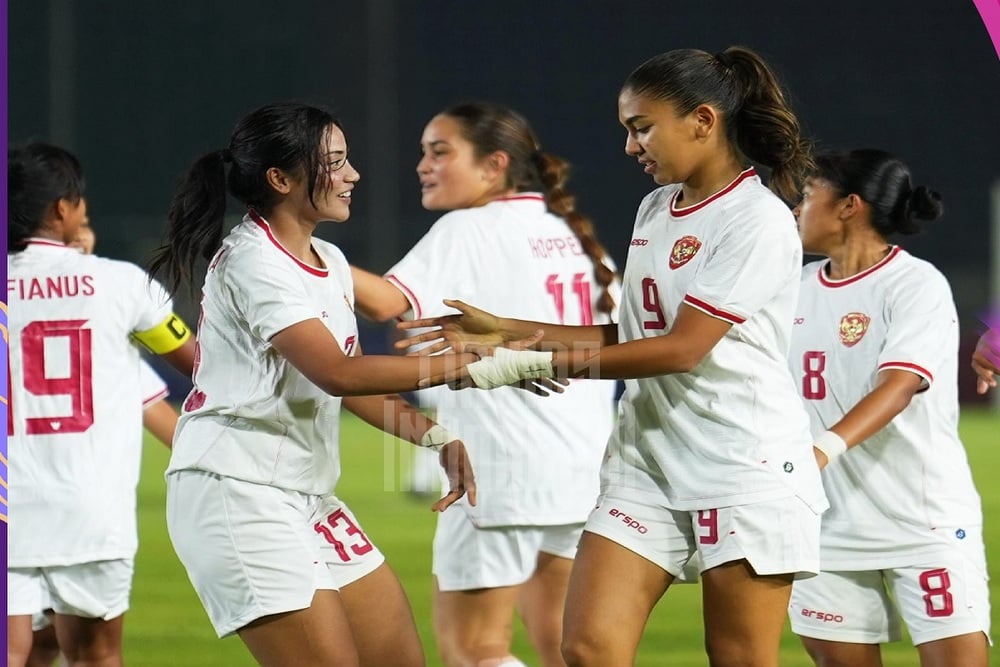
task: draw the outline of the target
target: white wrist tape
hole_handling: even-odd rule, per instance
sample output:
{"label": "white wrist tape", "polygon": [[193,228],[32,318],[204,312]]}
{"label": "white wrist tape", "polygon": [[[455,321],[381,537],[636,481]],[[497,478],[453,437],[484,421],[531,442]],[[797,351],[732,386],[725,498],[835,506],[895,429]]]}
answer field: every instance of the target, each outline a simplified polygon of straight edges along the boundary
{"label": "white wrist tape", "polygon": [[554,373],[552,365],[553,353],[525,350],[517,351],[504,348],[496,348],[493,355],[467,365],[466,368],[471,378],[477,387],[487,389],[513,384],[524,379],[553,377]]}
{"label": "white wrist tape", "polygon": [[425,432],[417,446],[428,448],[438,452],[447,444],[458,439],[442,426],[437,423]]}
{"label": "white wrist tape", "polygon": [[826,456],[829,462],[831,462],[842,454],[847,451],[847,445],[843,438],[831,431],[827,430],[818,436],[814,441],[813,446],[823,452]]}

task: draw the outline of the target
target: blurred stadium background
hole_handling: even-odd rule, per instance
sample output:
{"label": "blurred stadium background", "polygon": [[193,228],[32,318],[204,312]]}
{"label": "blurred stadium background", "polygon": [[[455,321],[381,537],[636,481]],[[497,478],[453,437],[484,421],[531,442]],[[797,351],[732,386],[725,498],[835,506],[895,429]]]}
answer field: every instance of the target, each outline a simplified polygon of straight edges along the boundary
{"label": "blurred stadium background", "polygon": [[[951,281],[963,323],[963,360],[981,329],[980,316],[1000,288],[1000,234],[991,231],[991,193],[1000,179],[1000,62],[971,0],[842,0],[832,5],[786,0],[765,3],[584,0],[479,2],[436,0],[285,0],[201,0],[196,3],[113,0],[12,0],[8,8],[8,137],[11,144],[36,139],[62,144],[79,154],[87,170],[89,207],[101,254],[143,263],[162,237],[166,208],[176,179],[199,153],[223,147],[238,116],[261,104],[292,98],[330,105],[343,122],[362,179],[348,224],[327,226],[320,235],[340,245],[356,265],[384,271],[420,237],[436,216],[420,209],[415,169],[422,126],[438,109],[471,98],[508,103],[530,118],[546,150],[564,156],[574,165],[571,187],[619,265],[623,262],[636,205],[653,184],[622,151],[624,136],[615,116],[618,87],[631,69],[655,53],[688,46],[717,52],[734,43],[762,52],[783,76],[807,132],[821,148],[882,147],[907,159],[918,181],[943,193],[947,216],[921,236],[901,240],[906,249],[936,264]],[[167,657],[183,643],[183,627],[206,639],[210,629],[174,558],[162,528],[162,453],[148,455],[144,480],[144,538],[130,628],[161,626]],[[382,547],[396,528],[412,537],[389,556],[414,576],[411,596],[427,597],[429,532],[402,531],[417,519],[399,493],[368,498],[388,511],[369,528]],[[969,409],[977,428],[975,471],[982,491],[999,467],[1000,425],[994,412]],[[208,642],[185,660],[156,662],[143,650],[157,641],[145,630],[126,639],[132,664],[248,664],[241,648],[224,660]],[[141,621],[142,595],[158,598],[179,587],[182,602],[151,622]],[[388,332],[372,325],[362,332],[368,352],[385,349]],[[980,401],[964,364],[960,381],[966,406]],[[700,634],[683,640],[690,664],[701,664]],[[182,295],[178,308],[191,323],[197,321],[196,303]],[[172,574],[161,580],[142,568],[152,557]],[[187,391],[183,381],[167,371],[175,399]],[[347,468],[344,489],[356,487]],[[383,467],[380,435],[374,446]]]}

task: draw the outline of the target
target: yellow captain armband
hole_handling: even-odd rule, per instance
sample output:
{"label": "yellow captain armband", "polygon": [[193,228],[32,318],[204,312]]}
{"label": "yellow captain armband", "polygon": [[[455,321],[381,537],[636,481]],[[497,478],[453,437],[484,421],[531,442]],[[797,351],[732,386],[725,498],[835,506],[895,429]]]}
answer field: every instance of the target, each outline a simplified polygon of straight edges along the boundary
{"label": "yellow captain armband", "polygon": [[149,330],[133,333],[133,338],[152,352],[161,355],[170,353],[181,347],[191,336],[190,329],[178,315],[172,313],[164,321]]}

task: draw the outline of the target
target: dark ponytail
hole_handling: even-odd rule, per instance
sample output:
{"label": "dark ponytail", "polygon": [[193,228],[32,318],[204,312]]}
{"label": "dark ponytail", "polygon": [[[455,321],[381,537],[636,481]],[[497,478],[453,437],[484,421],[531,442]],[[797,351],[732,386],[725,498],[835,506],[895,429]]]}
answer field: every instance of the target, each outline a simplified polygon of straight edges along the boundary
{"label": "dark ponytail", "polygon": [[226,193],[267,217],[279,196],[267,182],[267,170],[277,168],[289,174],[300,174],[306,178],[309,198],[312,202],[318,184],[321,189],[326,182],[320,178],[322,160],[320,153],[324,133],[332,126],[341,127],[338,121],[325,109],[298,103],[282,103],[262,107],[248,114],[237,123],[227,148],[204,155],[195,162],[177,186],[168,213],[168,227],[164,244],[155,252],[149,268],[151,276],[164,270],[166,287],[174,294],[184,283],[194,287],[193,276],[195,265],[199,259],[210,259],[219,248],[223,237]]}
{"label": "dark ponytail", "polygon": [[162,270],[166,273],[165,282],[169,291],[174,294],[184,283],[193,286],[193,269],[198,258],[209,259],[220,246],[223,233],[226,202],[226,183],[225,164],[221,151],[216,151],[200,157],[182,178],[174,194],[168,213],[169,224],[164,245],[156,251],[149,267],[150,274],[155,275]]}
{"label": "dark ponytail", "polygon": [[38,233],[45,221],[50,207],[63,198],[77,204],[85,193],[85,183],[82,167],[78,159],[67,150],[50,144],[35,142],[16,148],[8,148],[8,248],[13,251],[23,250],[27,240]]}
{"label": "dark ponytail", "polygon": [[934,221],[943,215],[943,205],[940,195],[924,186],[913,187],[909,168],[903,161],[887,152],[875,149],[859,149],[844,153],[827,153],[816,156],[816,168],[813,176],[829,182],[841,198],[854,193],[869,205],[871,212],[871,226],[884,237],[897,233],[908,235],[921,232],[921,221]]}
{"label": "dark ponytail", "polygon": [[769,187],[788,201],[797,200],[802,182],[814,167],[811,155],[811,143],[802,136],[800,126],[773,71],[761,57],[751,50],[740,47],[731,47],[716,55],[693,49],[674,50],[651,58],[631,73],[623,85],[623,89],[654,98],[672,102],[680,115],[688,114],[701,104],[710,104],[721,113],[728,141],[747,159],[770,169]]}
{"label": "dark ponytail", "polygon": [[540,191],[544,194],[548,210],[565,219],[593,264],[595,280],[602,290],[598,302],[600,312],[611,312],[616,304],[608,289],[616,276],[608,264],[608,253],[597,239],[592,222],[576,210],[574,197],[565,189],[570,164],[561,158],[539,151],[537,139],[527,120],[519,113],[503,106],[480,102],[471,102],[451,107],[440,114],[456,121],[461,129],[462,136],[472,144],[476,157],[481,159],[497,151],[504,151],[509,157],[506,186],[519,192]]}

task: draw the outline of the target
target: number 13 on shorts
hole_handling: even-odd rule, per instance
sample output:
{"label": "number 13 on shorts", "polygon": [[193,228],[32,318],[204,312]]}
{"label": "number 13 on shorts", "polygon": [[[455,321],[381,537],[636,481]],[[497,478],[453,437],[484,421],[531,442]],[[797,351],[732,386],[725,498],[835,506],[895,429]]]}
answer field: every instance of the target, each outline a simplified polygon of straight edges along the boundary
{"label": "number 13 on shorts", "polygon": [[351,561],[355,557],[363,556],[372,551],[374,547],[362,530],[344,510],[338,509],[327,516],[326,521],[319,521],[314,524],[314,530],[326,540],[334,549],[341,560],[346,563]]}

